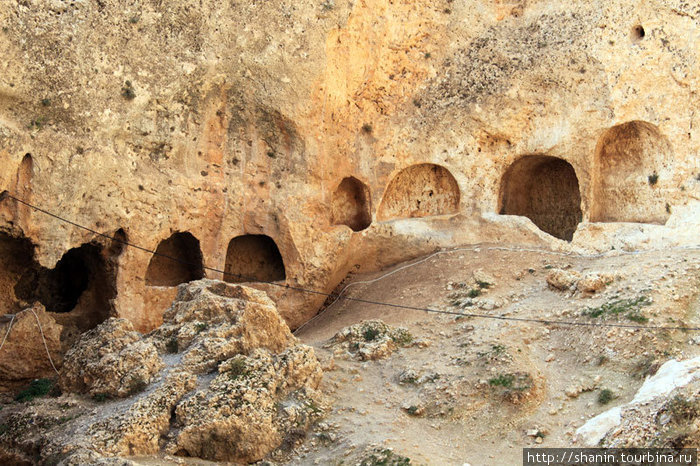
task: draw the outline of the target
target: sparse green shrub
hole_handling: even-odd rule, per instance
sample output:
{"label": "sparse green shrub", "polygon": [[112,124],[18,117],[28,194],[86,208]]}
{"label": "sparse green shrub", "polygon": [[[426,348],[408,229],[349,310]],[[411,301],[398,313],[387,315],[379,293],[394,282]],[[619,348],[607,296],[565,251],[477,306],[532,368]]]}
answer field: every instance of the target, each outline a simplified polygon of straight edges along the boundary
{"label": "sparse green shrub", "polygon": [[400,346],[407,346],[413,341],[413,337],[409,331],[405,329],[401,328],[396,328],[391,337],[396,344]]}
{"label": "sparse green shrub", "polygon": [[373,341],[380,335],[380,330],[376,328],[372,327],[366,327],[363,332],[363,337],[366,342]]}
{"label": "sparse green shrub", "polygon": [[530,374],[525,372],[515,372],[513,373],[506,373],[500,374],[488,381],[489,386],[493,389],[498,391],[503,398],[512,402],[518,402],[534,385],[533,380]]}
{"label": "sparse green shrub", "polygon": [[513,385],[515,379],[514,374],[501,374],[493,378],[488,381],[489,385],[494,386],[501,386],[507,388],[511,388]]}
{"label": "sparse green shrub", "polygon": [[475,298],[481,295],[482,291],[480,289],[476,288],[472,289],[466,294],[470,298]]}
{"label": "sparse green shrub", "polygon": [[199,333],[200,333],[208,328],[208,324],[207,323],[199,322],[195,324],[195,328],[198,334]]}
{"label": "sparse green shrub", "polygon": [[55,389],[55,381],[47,378],[43,378],[32,381],[29,386],[18,393],[15,398],[15,401],[22,402],[26,402],[34,400],[35,398],[47,396]]}
{"label": "sparse green shrub", "polygon": [[612,401],[614,398],[614,394],[612,390],[608,389],[604,389],[599,392],[597,400],[599,404],[605,405]]}
{"label": "sparse green shrub", "polygon": [[371,124],[366,123],[361,127],[362,131],[366,134],[371,134],[373,130],[373,128]]}
{"label": "sparse green shrub", "polygon": [[648,182],[650,186],[653,186],[657,184],[659,177],[657,173],[655,172],[648,176]]}
{"label": "sparse green shrub", "polygon": [[139,16],[133,16],[129,19],[129,23],[134,24],[138,23],[140,19]]}
{"label": "sparse green shrub", "polygon": [[636,362],[633,366],[631,372],[632,377],[639,379],[643,379],[649,376],[653,376],[658,370],[660,366],[660,363],[654,359],[655,358],[650,356],[641,359]]}
{"label": "sparse green shrub", "polygon": [[680,395],[676,395],[665,405],[665,411],[671,416],[671,421],[677,424],[685,423],[693,420],[700,416],[700,408],[697,401],[691,400]]}
{"label": "sparse green shrub", "polygon": [[647,322],[648,318],[641,313],[641,307],[650,305],[652,301],[647,296],[640,296],[636,298],[621,299],[605,303],[600,306],[592,308],[586,308],[581,314],[592,318],[605,317],[610,315],[615,316],[622,314],[628,319],[639,323]]}
{"label": "sparse green shrub", "polygon": [[249,372],[247,368],[247,365],[243,357],[239,357],[234,359],[229,366],[228,374],[229,378],[233,380],[246,376]]}
{"label": "sparse green shrub", "polygon": [[406,466],[411,464],[410,458],[395,454],[391,449],[380,449],[378,448],[364,457],[360,462],[358,466]]}
{"label": "sparse green shrub", "polygon": [[51,105],[51,102],[49,98],[43,98],[40,102],[42,106],[47,107]]}

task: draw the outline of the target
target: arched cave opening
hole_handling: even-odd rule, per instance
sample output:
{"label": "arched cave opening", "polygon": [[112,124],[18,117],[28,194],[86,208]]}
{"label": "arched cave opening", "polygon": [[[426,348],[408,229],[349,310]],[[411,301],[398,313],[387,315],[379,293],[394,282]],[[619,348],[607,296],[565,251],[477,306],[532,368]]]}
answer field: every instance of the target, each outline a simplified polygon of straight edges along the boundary
{"label": "arched cave opening", "polygon": [[174,286],[203,278],[204,274],[203,259],[199,241],[190,232],[176,232],[166,239],[160,242],[148,265],[145,278],[147,286]]}
{"label": "arched cave opening", "polygon": [[516,160],[506,171],[502,178],[500,192],[500,214],[526,216],[545,233],[570,242],[578,225],[582,219],[581,200],[578,181],[574,168],[566,161],[556,157],[536,155],[529,155]]}
{"label": "arched cave opening", "polygon": [[360,231],[366,229],[371,224],[370,201],[370,194],[369,189],[364,183],[353,177],[346,177],[341,182],[333,194],[331,209],[331,223],[334,225],[345,225],[349,227],[354,231]]}
{"label": "arched cave opening", "polygon": [[227,249],[224,279],[229,282],[236,283],[260,281],[264,282],[281,281],[286,279],[286,273],[282,256],[274,240],[268,236],[247,234],[233,238],[230,242]]}
{"label": "arched cave opening", "polygon": [[377,214],[378,220],[386,220],[396,218],[413,218],[456,213],[459,207],[460,197],[459,187],[453,175],[444,167],[433,164],[426,163],[411,166],[398,173],[392,180],[387,187]]}
{"label": "arched cave opening", "polygon": [[44,305],[47,311],[67,315],[56,319],[66,324],[72,324],[82,331],[92,328],[107,319],[114,311],[113,302],[117,295],[116,282],[117,267],[116,258],[120,251],[107,250],[99,243],[88,243],[67,251],[52,269],[41,266],[34,258],[34,246],[25,238],[0,233],[0,263],[2,267],[0,274],[0,285],[2,313],[14,313],[37,301]]}
{"label": "arched cave opening", "polygon": [[669,216],[663,191],[667,180],[658,173],[672,157],[670,143],[654,124],[642,121],[630,121],[610,128],[604,132],[597,144],[594,166],[594,182],[591,212],[591,220],[597,222],[616,222],[665,223]]}

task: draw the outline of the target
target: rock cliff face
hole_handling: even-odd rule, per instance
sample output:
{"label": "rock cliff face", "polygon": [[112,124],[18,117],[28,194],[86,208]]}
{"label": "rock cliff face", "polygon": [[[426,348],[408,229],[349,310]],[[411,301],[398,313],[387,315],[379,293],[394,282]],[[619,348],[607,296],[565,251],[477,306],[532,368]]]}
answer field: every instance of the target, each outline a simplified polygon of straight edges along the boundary
{"label": "rock cliff face", "polygon": [[[698,111],[700,5],[683,0],[557,2],[551,0],[458,2],[365,0],[250,2],[127,0],[12,0],[0,6],[0,190],[96,231],[159,253],[155,255],[74,227],[7,197],[0,202],[0,313],[14,312],[36,301],[82,332],[113,315],[130,320],[138,331],[158,327],[179,283],[204,277],[240,282],[251,279],[276,283],[255,285],[270,294],[292,329],[315,313],[325,298],[278,285],[331,291],[350,270],[370,270],[441,247],[483,241],[546,245],[560,249],[652,246],[694,240],[700,193]],[[666,225],[622,225],[608,222],[640,222]]]}

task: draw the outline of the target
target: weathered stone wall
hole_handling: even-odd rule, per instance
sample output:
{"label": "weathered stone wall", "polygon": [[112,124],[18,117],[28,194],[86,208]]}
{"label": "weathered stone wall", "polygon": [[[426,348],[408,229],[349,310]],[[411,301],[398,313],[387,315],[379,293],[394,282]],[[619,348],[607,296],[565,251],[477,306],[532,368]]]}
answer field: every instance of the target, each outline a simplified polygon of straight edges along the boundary
{"label": "weathered stone wall", "polygon": [[[350,269],[372,269],[440,247],[479,241],[502,241],[568,247],[517,217],[498,217],[502,178],[515,161],[526,155],[553,156],[569,162],[577,177],[583,221],[573,239],[573,247],[585,246],[608,228],[588,221],[668,221],[677,226],[700,196],[698,109],[700,5],[683,0],[557,2],[553,1],[307,1],[243,2],[132,0],[10,0],[0,7],[0,188],[107,235],[122,230],[127,240],[152,250],[176,232],[190,233],[199,243],[205,266],[224,270],[230,240],[244,234],[269,236],[280,249],[287,285],[331,291]],[[383,220],[378,214],[392,180],[406,168],[430,163],[447,169],[460,193],[453,216]],[[116,268],[113,314],[130,319],[139,331],[156,327],[175,292],[170,286],[149,286],[146,277],[151,255],[132,247],[110,257]],[[0,228],[15,237],[30,239],[40,265],[51,269],[68,250],[97,240],[96,236],[6,199],[0,203]],[[347,176],[367,184],[372,226],[357,233],[333,220],[333,193]],[[272,285],[263,285],[293,328],[309,318],[325,299]],[[633,122],[655,136],[625,147],[643,147],[644,163],[611,161],[629,153],[611,128]],[[617,166],[628,167],[632,172],[616,177]],[[221,278],[221,274],[205,271],[206,277]]]}

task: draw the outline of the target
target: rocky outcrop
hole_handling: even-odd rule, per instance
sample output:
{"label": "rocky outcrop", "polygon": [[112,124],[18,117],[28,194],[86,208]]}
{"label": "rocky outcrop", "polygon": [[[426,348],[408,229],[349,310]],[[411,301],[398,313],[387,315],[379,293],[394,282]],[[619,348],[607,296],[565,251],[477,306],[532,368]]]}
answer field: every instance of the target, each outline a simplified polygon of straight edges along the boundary
{"label": "rocky outcrop", "polygon": [[[106,268],[91,298],[144,333],[158,327],[179,283],[200,277],[238,279],[202,267],[238,272],[273,269],[265,276],[273,285],[257,284],[276,302],[284,319],[294,329],[314,315],[325,299],[324,294],[300,293],[299,286],[329,293],[352,270],[373,270],[444,247],[483,242],[528,244],[568,250],[590,248],[602,251],[697,243],[698,168],[695,162],[700,149],[697,124],[698,48],[694,39],[700,13],[696,1],[654,0],[631,7],[627,0],[475,2],[473,6],[382,0],[352,2],[300,0],[283,6],[270,2],[219,2],[210,0],[62,2],[8,2],[0,12],[3,65],[0,75],[0,189],[98,232],[123,236],[147,251],[132,249]],[[74,227],[8,198],[0,201],[0,230],[36,245],[36,264],[51,270],[66,252],[94,242],[99,235]],[[0,258],[0,287],[9,298],[28,261],[12,260],[8,268]],[[247,242],[243,251],[235,249],[248,236],[265,236],[265,243]],[[169,261],[148,252],[158,250],[177,259]],[[93,278],[102,267],[97,260],[89,268]]]}
{"label": "rocky outcrop", "polygon": [[[83,417],[78,434],[69,434],[71,427],[52,430],[49,439],[36,432],[33,443],[43,445],[39,455],[59,454],[69,464],[79,464],[83,461],[165,452],[219,461],[254,462],[281,446],[295,444],[324,410],[324,402],[317,389],[322,379],[322,370],[312,348],[298,343],[269,299],[263,292],[248,287],[211,280],[200,280],[179,287],[177,298],[165,315],[166,323],[146,336],[141,335],[124,319],[109,319],[84,335],[67,354],[59,381],[64,392],[89,393],[94,401],[104,403],[93,415]],[[122,397],[126,399],[111,401],[109,397]]]}
{"label": "rocky outcrop", "polygon": [[69,392],[87,393],[93,396],[124,397],[133,395],[144,389],[164,366],[153,343],[149,341],[144,341],[139,333],[135,332],[131,323],[125,319],[110,318],[96,328],[85,333],[71,350],[67,352],[59,376],[59,384],[62,390]]}
{"label": "rocky outcrop", "polygon": [[600,446],[614,448],[627,448],[643,446],[666,448],[694,447],[700,439],[700,405],[698,401],[700,393],[700,357],[681,361],[671,360],[662,365],[655,374],[646,379],[630,403],[612,408],[592,418],[576,431],[578,440],[585,446]]}
{"label": "rocky outcrop", "polygon": [[313,420],[317,419],[323,410],[313,389],[320,383],[322,372],[311,348],[300,344],[277,354],[261,349],[254,350],[248,357],[243,355],[226,360],[220,365],[217,377],[204,390],[200,390],[176,407],[176,425],[181,428],[174,441],[174,452],[219,461],[249,462],[260,460],[271,450],[286,441],[291,444],[304,435]]}
{"label": "rocky outcrop", "polygon": [[344,352],[360,360],[373,360],[386,358],[399,348],[413,343],[413,336],[403,327],[394,328],[379,320],[368,320],[345,328],[336,334],[329,345],[342,353]]}

